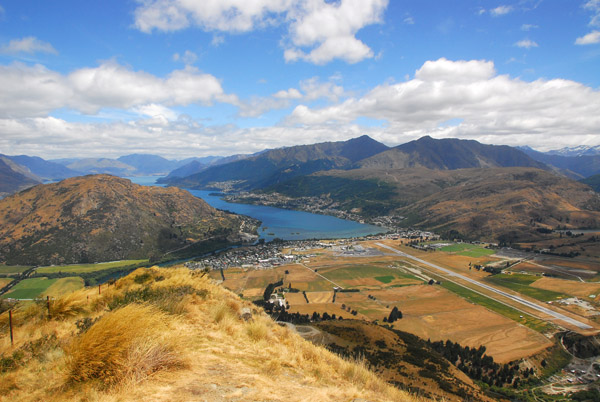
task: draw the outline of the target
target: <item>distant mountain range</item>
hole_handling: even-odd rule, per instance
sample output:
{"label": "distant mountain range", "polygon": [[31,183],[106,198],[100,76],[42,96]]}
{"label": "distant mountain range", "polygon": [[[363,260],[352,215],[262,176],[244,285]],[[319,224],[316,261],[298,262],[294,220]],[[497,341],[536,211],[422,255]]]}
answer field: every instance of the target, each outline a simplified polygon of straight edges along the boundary
{"label": "distant mountain range", "polygon": [[21,190],[41,183],[41,179],[33,174],[27,169],[22,166],[15,163],[10,158],[0,154],[0,198]]}
{"label": "distant mountain range", "polygon": [[369,169],[392,169],[418,167],[439,170],[451,170],[465,168],[522,166],[549,169],[546,165],[535,160],[519,150],[508,146],[483,145],[478,142],[454,139],[436,140],[430,137],[426,137],[392,148],[386,146],[365,135],[351,140],[290,147],[267,151],[257,156],[204,169],[198,173],[183,177],[174,177],[164,181],[169,184],[187,188],[239,190],[257,190],[284,183],[288,180],[320,171],[326,171],[334,169],[345,170],[360,168]]}
{"label": "distant mountain range", "polygon": [[176,178],[186,177],[198,173],[211,167],[225,164],[241,160],[260,154],[266,151],[261,151],[254,154],[239,154],[226,157],[213,157],[195,158],[191,161],[172,171],[165,177],[158,180],[159,183],[169,183]]}
{"label": "distant mountain range", "polygon": [[255,156],[232,162],[210,167],[198,173],[181,178],[174,178],[165,182],[171,185],[190,188],[202,188],[246,190],[262,188],[300,176],[323,170],[338,169],[348,169],[354,166],[356,162],[387,150],[389,148],[365,135],[351,140],[340,142],[329,142],[317,144],[297,146],[266,151]]}
{"label": "distant mountain range", "polygon": [[548,153],[544,153],[536,151],[528,147],[524,147],[520,149],[533,159],[548,165],[565,171],[566,174],[579,179],[588,177],[600,173],[600,154],[594,155],[589,155],[567,156]]}
{"label": "distant mountain range", "polygon": [[39,185],[0,200],[0,261],[12,264],[38,265],[59,264],[159,257],[167,253],[186,249],[206,252],[241,240],[240,230],[252,231],[252,225],[246,218],[216,210],[187,191],[174,188],[151,187],[132,184],[129,180],[106,175],[94,175],[67,179],[58,183]]}
{"label": "distant mountain range", "polygon": [[[155,155],[133,154],[114,159],[76,159],[49,161],[25,156],[0,158],[0,190],[5,195],[46,180],[54,180],[78,174],[103,173],[124,176],[169,174],[161,180],[165,184],[183,188],[262,192],[293,197],[326,197],[338,208],[366,217],[394,214],[407,217],[405,223],[438,230],[455,231],[475,237],[497,238],[511,232],[519,237],[536,235],[537,231],[559,226],[574,228],[598,226],[598,204],[598,179],[592,176],[600,174],[600,155],[590,155],[595,147],[585,147],[542,153],[527,147],[519,148],[483,144],[471,140],[422,138],[391,148],[366,135],[350,140],[289,147],[262,151],[256,154],[197,158],[173,161]],[[578,183],[566,178],[586,179]],[[577,156],[564,156],[570,153],[581,153]]]}
{"label": "distant mountain range", "polygon": [[556,150],[552,150],[545,153],[551,155],[556,155],[569,157],[578,156],[587,156],[600,155],[600,145],[596,146],[588,146],[583,145],[575,147],[566,147]]}

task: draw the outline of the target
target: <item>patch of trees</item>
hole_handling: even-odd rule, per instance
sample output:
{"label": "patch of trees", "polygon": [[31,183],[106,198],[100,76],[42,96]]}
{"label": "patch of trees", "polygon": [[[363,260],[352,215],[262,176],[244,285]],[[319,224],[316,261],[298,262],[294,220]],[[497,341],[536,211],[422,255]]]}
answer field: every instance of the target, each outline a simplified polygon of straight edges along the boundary
{"label": "patch of trees", "polygon": [[562,338],[562,342],[566,349],[572,354],[577,357],[586,359],[591,357],[600,356],[600,339],[596,336],[586,336],[574,333],[567,333]]}
{"label": "patch of trees", "polygon": [[502,273],[502,272],[504,268],[499,268],[487,266],[483,268],[483,271],[490,273],[493,275],[499,274]]}
{"label": "patch of trees", "polygon": [[360,292],[360,289],[352,288],[354,289],[340,289],[337,291],[344,293]]}
{"label": "patch of trees", "polygon": [[477,348],[464,347],[449,340],[446,341],[428,342],[431,347],[471,378],[475,380],[481,381],[491,386],[493,385],[501,387],[507,384],[513,384],[513,386],[518,387],[519,377],[521,375],[526,378],[533,374],[533,369],[526,369],[520,373],[518,364],[508,364],[500,365],[494,362],[493,358],[485,354],[486,349],[484,345]]}
{"label": "patch of trees", "polygon": [[337,317],[336,314],[330,314],[325,311],[322,315],[316,312],[311,315],[307,314],[301,314],[297,312],[293,313],[290,313],[284,310],[276,314],[276,313],[271,312],[273,318],[279,321],[302,325],[316,322],[336,320],[342,320],[342,317]]}
{"label": "patch of trees", "polygon": [[271,295],[275,289],[276,288],[282,286],[283,286],[283,280],[280,280],[280,281],[273,283],[268,284],[263,294],[263,298],[265,301],[269,300]]}
{"label": "patch of trees", "polygon": [[394,307],[387,318],[385,318],[385,316],[383,321],[388,323],[392,323],[399,319],[402,319],[402,313],[395,305]]}
{"label": "patch of trees", "polygon": [[305,299],[307,304],[308,304],[310,303],[308,297],[307,299],[306,291],[303,291],[302,293]]}
{"label": "patch of trees", "polygon": [[357,315],[357,311],[353,309],[349,306],[346,306],[345,304],[342,304],[342,309],[347,311],[352,315],[356,316]]}
{"label": "patch of trees", "polygon": [[600,401],[600,392],[599,390],[594,388],[595,389],[584,390],[576,392],[570,395],[570,399],[574,401]]}

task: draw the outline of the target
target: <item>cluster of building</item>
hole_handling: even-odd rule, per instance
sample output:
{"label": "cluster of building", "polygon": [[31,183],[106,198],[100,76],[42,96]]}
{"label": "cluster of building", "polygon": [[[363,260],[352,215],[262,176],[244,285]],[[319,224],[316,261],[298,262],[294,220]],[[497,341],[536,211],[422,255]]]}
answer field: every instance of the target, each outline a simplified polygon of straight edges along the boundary
{"label": "cluster of building", "polygon": [[276,193],[265,194],[241,192],[242,193],[230,194],[226,195],[223,199],[229,202],[254,204],[275,207],[285,209],[300,210],[313,213],[334,216],[343,219],[351,220],[365,223],[363,218],[357,214],[341,210],[339,202],[334,202],[329,196],[325,195],[317,196],[292,198]]}
{"label": "cluster of building", "polygon": [[267,243],[248,247],[235,248],[210,256],[205,257],[201,260],[188,262],[185,264],[188,268],[197,269],[201,269],[207,267],[213,269],[226,269],[230,267],[244,267],[261,268],[265,269],[295,261],[296,256],[292,255],[284,255],[282,252],[284,246],[280,243]]}
{"label": "cluster of building", "polygon": [[[204,257],[200,260],[192,261],[185,263],[188,268],[195,269],[209,268],[215,270],[237,267],[257,269],[267,269],[286,264],[295,263],[310,256],[297,253],[322,248],[330,248],[335,247],[338,252],[356,255],[376,255],[373,249],[365,249],[359,245],[355,245],[357,239],[338,239],[334,241],[318,240],[301,240],[261,243],[255,245],[229,249],[223,252]],[[434,239],[438,237],[430,232],[415,230],[406,230],[382,235],[367,236],[361,240],[400,239]],[[296,254],[291,253],[291,249]]]}

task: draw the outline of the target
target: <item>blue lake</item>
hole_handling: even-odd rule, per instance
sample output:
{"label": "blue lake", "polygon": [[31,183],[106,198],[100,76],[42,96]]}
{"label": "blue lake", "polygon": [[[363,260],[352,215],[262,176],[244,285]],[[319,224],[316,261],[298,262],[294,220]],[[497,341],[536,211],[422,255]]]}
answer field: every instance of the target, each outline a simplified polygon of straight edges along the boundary
{"label": "blue lake", "polygon": [[[204,200],[213,207],[249,216],[262,221],[262,225],[259,229],[259,236],[267,241],[277,238],[289,240],[344,238],[358,237],[385,232],[385,228],[337,218],[330,216],[257,205],[230,203],[223,200],[218,197],[210,195],[211,191],[195,190],[188,190],[191,194]],[[134,183],[144,185],[161,185],[155,182],[159,177],[126,177]]]}

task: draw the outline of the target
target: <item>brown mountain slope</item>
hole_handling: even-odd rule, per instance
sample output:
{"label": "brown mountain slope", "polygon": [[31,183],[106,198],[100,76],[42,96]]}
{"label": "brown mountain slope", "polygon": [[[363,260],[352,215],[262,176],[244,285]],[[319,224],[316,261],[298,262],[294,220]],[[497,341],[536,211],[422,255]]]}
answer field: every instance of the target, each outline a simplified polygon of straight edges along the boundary
{"label": "brown mountain slope", "polygon": [[455,230],[468,237],[496,240],[501,236],[509,235],[518,239],[535,237],[540,235],[537,229],[563,227],[570,228],[600,228],[600,195],[581,183],[535,168],[512,167],[508,168],[489,168],[446,170],[433,170],[421,168],[405,169],[359,169],[348,171],[331,171],[317,173],[321,177],[332,177],[359,180],[381,180],[393,186],[396,194],[391,201],[397,205],[396,212],[409,218],[402,223],[440,231]]}
{"label": "brown mountain slope", "polygon": [[474,169],[470,178],[464,182],[446,188],[406,207],[400,211],[410,216],[413,224],[441,231],[455,230],[467,237],[511,242],[516,240],[539,237],[540,230],[553,229],[559,226],[570,228],[600,228],[600,196],[589,187],[580,183],[541,170],[528,168],[503,168],[501,169]]}
{"label": "brown mountain slope", "polygon": [[68,179],[58,183],[37,186],[6,198],[0,201],[0,254],[3,260],[9,263],[30,264],[53,264],[103,261],[156,256],[206,240],[235,241],[245,218],[218,211],[186,191],[175,188],[146,187],[133,184],[128,180],[106,175],[95,175]]}

